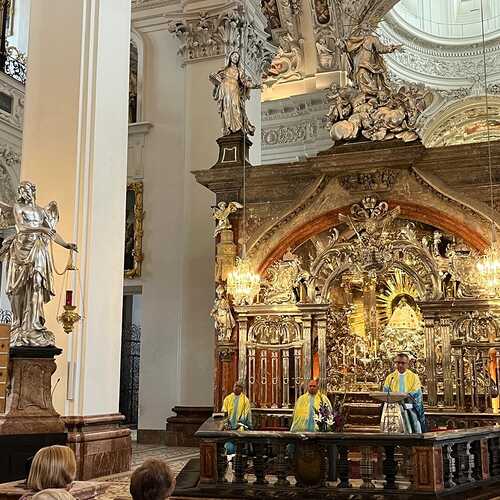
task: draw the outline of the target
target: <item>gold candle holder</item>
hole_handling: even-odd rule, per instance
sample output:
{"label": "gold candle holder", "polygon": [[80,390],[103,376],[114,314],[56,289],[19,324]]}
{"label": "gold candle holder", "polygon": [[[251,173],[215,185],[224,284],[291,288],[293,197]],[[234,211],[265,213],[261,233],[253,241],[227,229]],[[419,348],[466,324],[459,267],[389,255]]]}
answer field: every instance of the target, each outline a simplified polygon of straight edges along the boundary
{"label": "gold candle holder", "polygon": [[68,304],[64,304],[64,311],[58,318],[58,322],[62,323],[64,331],[68,334],[73,333],[74,324],[79,321],[81,317],[76,311],[76,306]]}

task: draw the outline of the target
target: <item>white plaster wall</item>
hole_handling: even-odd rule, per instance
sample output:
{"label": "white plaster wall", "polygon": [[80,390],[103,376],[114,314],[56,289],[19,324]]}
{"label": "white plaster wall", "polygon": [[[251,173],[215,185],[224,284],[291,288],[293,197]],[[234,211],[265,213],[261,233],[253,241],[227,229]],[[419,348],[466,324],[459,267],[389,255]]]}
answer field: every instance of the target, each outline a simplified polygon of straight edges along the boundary
{"label": "white plaster wall", "polygon": [[186,150],[184,172],[184,191],[185,195],[184,218],[185,234],[184,238],[182,299],[181,374],[182,379],[180,403],[186,405],[212,405],[212,395],[214,333],[209,313],[213,303],[214,256],[213,223],[211,208],[215,201],[215,196],[196,182],[190,171],[210,168],[217,161],[218,147],[215,141],[221,134],[221,125],[217,112],[216,104],[212,98],[212,86],[208,80],[209,73],[219,70],[223,63],[221,59],[204,61],[186,65],[186,92],[185,99],[186,121]]}
{"label": "white plaster wall", "polygon": [[[48,327],[55,331],[57,344],[65,350],[57,361],[58,369],[52,380],[62,379],[54,392],[56,409],[67,414],[88,415],[112,413],[118,411],[123,275],[123,261],[127,139],[128,57],[130,30],[130,5],[124,0],[109,0],[103,3],[96,0],[52,0],[50,10],[44,2],[34,2],[31,9],[29,78],[27,84],[21,177],[35,181],[38,187],[39,203],[44,205],[51,200],[57,200],[61,217],[58,230],[67,241],[77,241],[80,250],[78,262],[84,294],[76,300],[84,319],[69,338],[55,320],[63,281],[56,279],[57,296],[46,309]],[[57,267],[62,269],[67,259],[67,250],[54,248]],[[58,57],[46,57],[58,46]],[[61,60],[65,66],[61,72]]]}
{"label": "white plaster wall", "polygon": [[139,403],[139,429],[162,429],[165,425],[165,418],[171,414],[171,408],[180,402],[180,346],[182,303],[181,290],[182,276],[184,181],[184,73],[179,67],[177,57],[177,41],[165,30],[145,33],[144,119],[153,124],[146,139],[143,158],[144,164],[144,208],[146,214],[144,224],[144,261],[141,281],[143,290],[142,305],[141,357]]}

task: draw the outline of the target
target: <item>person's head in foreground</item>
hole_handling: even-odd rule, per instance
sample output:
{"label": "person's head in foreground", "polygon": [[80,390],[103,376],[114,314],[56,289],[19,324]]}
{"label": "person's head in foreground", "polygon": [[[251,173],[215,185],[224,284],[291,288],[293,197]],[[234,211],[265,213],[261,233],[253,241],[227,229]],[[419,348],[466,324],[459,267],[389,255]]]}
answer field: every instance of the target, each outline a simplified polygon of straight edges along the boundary
{"label": "person's head in foreground", "polygon": [[236,396],[239,396],[243,391],[243,385],[241,382],[237,381],[234,385],[233,387],[233,391]]}
{"label": "person's head in foreground", "polygon": [[406,353],[401,353],[396,356],[395,361],[395,367],[399,373],[403,374],[408,369],[409,365],[409,357]]}
{"label": "person's head in foreground", "polygon": [[130,484],[130,490],[133,500],[163,500],[167,498],[172,494],[175,487],[175,478],[172,471],[165,462],[155,459],[148,459],[138,468],[134,472],[131,477]]}
{"label": "person's head in foreground", "polygon": [[76,500],[66,489],[47,489],[38,492],[32,496],[32,500]]}
{"label": "person's head in foreground", "polygon": [[64,489],[69,489],[76,476],[76,462],[74,452],[67,446],[56,445],[42,448],[36,453],[31,466],[27,481],[27,488],[38,491],[57,488]]}
{"label": "person's head in foreground", "polygon": [[309,381],[308,386],[308,391],[310,395],[316,395],[318,392],[319,387],[319,383],[318,380],[314,379],[313,379]]}

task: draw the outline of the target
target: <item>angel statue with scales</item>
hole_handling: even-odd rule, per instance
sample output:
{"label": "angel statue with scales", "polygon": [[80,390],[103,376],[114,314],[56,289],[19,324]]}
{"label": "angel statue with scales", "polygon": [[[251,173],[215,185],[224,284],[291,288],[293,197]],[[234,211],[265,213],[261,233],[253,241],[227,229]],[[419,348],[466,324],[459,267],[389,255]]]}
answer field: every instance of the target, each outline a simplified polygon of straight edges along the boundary
{"label": "angel statue with scales", "polygon": [[44,304],[48,303],[54,295],[53,266],[49,247],[52,241],[71,251],[77,251],[76,243],[68,243],[57,233],[55,228],[59,220],[59,214],[56,202],[52,200],[46,208],[36,205],[36,186],[27,180],[18,185],[16,201],[13,206],[0,202],[0,210],[3,220],[13,218],[16,232],[4,240],[0,253],[0,259],[6,259],[7,266],[6,292],[10,302],[12,311],[12,321],[10,333],[10,347],[46,347],[55,345],[55,336],[45,326]]}

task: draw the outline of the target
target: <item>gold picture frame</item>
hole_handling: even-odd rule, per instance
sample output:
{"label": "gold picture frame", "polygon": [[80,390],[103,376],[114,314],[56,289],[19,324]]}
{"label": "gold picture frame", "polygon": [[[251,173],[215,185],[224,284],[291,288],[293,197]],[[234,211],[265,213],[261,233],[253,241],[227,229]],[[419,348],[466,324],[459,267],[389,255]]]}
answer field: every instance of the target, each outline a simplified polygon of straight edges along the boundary
{"label": "gold picture frame", "polygon": [[124,276],[129,279],[141,277],[142,265],[144,257],[142,249],[144,212],[143,207],[143,181],[136,181],[128,184],[127,188],[126,205],[125,245],[124,262]]}

